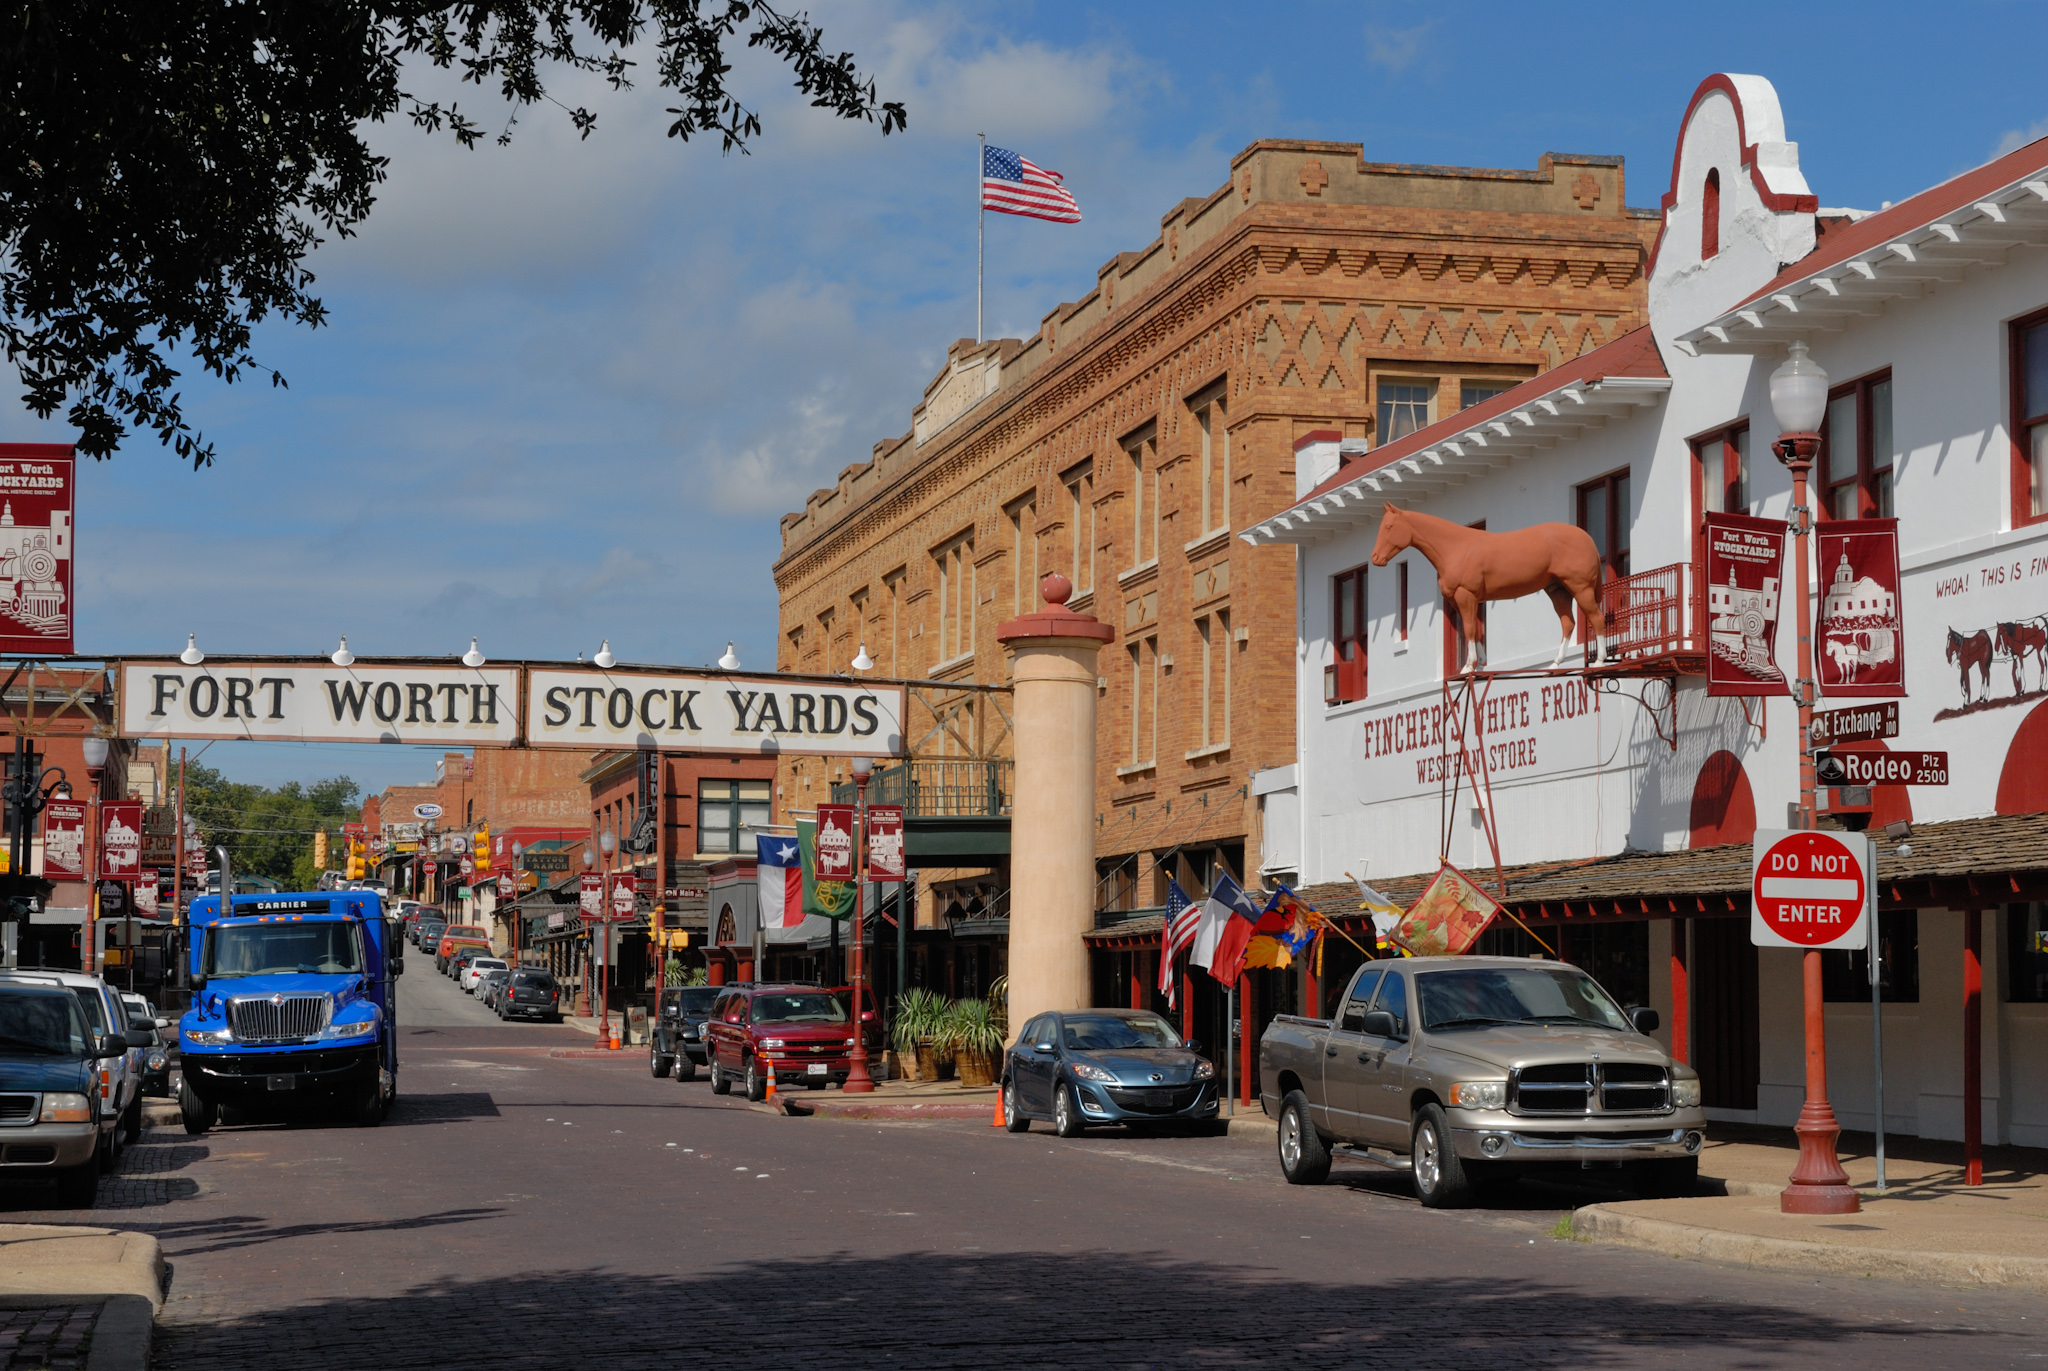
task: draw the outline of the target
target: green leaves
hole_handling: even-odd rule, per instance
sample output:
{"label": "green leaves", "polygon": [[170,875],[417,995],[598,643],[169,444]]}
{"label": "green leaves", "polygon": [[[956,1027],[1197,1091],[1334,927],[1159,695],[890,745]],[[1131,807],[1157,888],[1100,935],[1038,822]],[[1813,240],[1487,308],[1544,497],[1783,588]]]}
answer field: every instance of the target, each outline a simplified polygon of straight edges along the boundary
{"label": "green leaves", "polygon": [[635,61],[626,54],[652,39],[658,82],[682,96],[669,136],[717,133],[726,152],[744,151],[762,123],[729,89],[725,45],[739,36],[781,58],[812,105],[895,132],[906,126],[903,105],[881,100],[847,53],[827,54],[818,27],[751,0],[486,0],[458,5],[420,0],[28,0],[17,24],[0,25],[0,78],[12,95],[0,115],[0,347],[18,372],[26,405],[41,418],[64,410],[84,454],[108,458],[131,429],[147,429],[197,469],[212,462],[215,450],[184,416],[174,360],[189,357],[227,383],[255,371],[286,382],[251,351],[253,327],[274,315],[316,328],[328,318],[303,262],[327,235],[347,236],[368,217],[389,164],[366,146],[362,126],[398,115],[471,147],[490,134],[451,103],[418,99],[400,86],[407,61],[420,58],[496,92],[516,110],[496,139],[509,142],[519,109],[552,103],[588,138],[597,116],[549,95],[547,79],[558,72],[600,73],[615,90],[629,89]]}
{"label": "green leaves", "polygon": [[192,762],[186,768],[186,813],[197,822],[210,852],[214,845],[226,846],[238,874],[260,874],[284,882],[288,889],[312,889],[319,873],[312,861],[313,832],[325,828],[338,839],[339,825],[360,819],[359,786],[347,777],[335,777],[305,786],[293,781],[275,789],[227,781],[219,770]]}

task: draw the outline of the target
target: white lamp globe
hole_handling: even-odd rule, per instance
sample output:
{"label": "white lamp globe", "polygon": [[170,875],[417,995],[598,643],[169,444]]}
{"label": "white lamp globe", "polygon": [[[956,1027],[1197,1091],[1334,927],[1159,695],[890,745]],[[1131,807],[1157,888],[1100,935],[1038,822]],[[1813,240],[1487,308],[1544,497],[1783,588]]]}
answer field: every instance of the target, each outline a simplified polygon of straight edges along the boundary
{"label": "white lamp globe", "polygon": [[1808,356],[1808,346],[1802,341],[1795,341],[1790,345],[1788,358],[1769,377],[1769,391],[1773,412],[1782,433],[1813,433],[1819,430],[1825,414],[1829,381],[1828,373]]}

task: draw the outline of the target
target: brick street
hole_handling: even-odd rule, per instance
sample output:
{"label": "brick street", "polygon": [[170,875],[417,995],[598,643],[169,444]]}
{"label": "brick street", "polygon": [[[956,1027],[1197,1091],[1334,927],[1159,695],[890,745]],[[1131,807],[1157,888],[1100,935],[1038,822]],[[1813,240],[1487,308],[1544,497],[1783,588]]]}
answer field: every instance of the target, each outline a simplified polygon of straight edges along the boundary
{"label": "brick street", "polygon": [[[1489,1367],[1686,1366],[2022,1366],[2042,1360],[2039,1301],[2029,1296],[1743,1271],[1562,1241],[1549,1235],[1561,1212],[1598,1194],[1526,1187],[1515,1211],[1423,1211],[1398,1178],[1348,1163],[1323,1188],[1287,1188],[1266,1145],[1228,1138],[1008,1135],[976,1122],[861,1123],[769,1117],[695,1083],[651,1079],[641,1052],[610,1061],[549,1056],[590,1046],[573,1028],[497,1024],[417,958],[403,982],[403,1098],[392,1119],[374,1130],[321,1125],[224,1127],[199,1139],[157,1129],[103,1194],[92,1220],[156,1233],[175,1271],[160,1323],[156,1365],[174,1371],[292,1367],[607,1366],[953,1366],[1460,1365]],[[28,1189],[9,1195],[13,1221],[77,1222],[82,1215],[39,1212],[47,1197]]]}

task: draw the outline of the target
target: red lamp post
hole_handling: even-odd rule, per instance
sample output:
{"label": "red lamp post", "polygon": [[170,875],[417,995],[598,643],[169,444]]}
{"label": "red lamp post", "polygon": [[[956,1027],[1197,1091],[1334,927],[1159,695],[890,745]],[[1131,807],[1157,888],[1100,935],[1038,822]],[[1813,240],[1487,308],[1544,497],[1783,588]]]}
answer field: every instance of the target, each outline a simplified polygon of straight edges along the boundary
{"label": "red lamp post", "polygon": [[848,1074],[842,1088],[845,1093],[872,1093],[876,1087],[868,1068],[863,1007],[865,1000],[865,923],[863,909],[867,871],[867,839],[865,791],[873,770],[873,759],[858,756],[850,761],[856,789],[855,841],[853,854],[854,902],[850,933],[852,964],[851,984],[853,1045]]}
{"label": "red lamp post", "polygon": [[608,994],[610,965],[615,955],[616,943],[613,935],[612,886],[613,859],[617,848],[617,838],[608,828],[600,834],[599,843],[604,859],[604,878],[600,917],[594,934],[603,939],[603,956],[601,964],[599,993],[601,1010],[600,1045],[610,1047]]}
{"label": "red lamp post", "polygon": [[[1815,696],[1815,676],[1811,635],[1808,542],[1812,521],[1808,478],[1820,441],[1818,432],[1827,404],[1828,374],[1808,356],[1805,342],[1792,342],[1789,359],[1770,375],[1770,400],[1782,433],[1772,449],[1791,474],[1794,554],[1791,576],[1796,594],[1798,743],[1800,775],[1800,828],[1816,827],[1816,781],[1810,742]],[[1780,1199],[1782,1212],[1841,1215],[1860,1211],[1860,1199],[1839,1162],[1836,1145],[1841,1129],[1828,1100],[1821,958],[1818,949],[1802,953],[1806,1056],[1805,1099],[1794,1130],[1799,1142],[1798,1160]]]}
{"label": "red lamp post", "polygon": [[97,929],[100,899],[99,889],[101,849],[101,789],[103,773],[110,749],[108,739],[89,735],[82,741],[81,748],[88,775],[88,816],[87,820],[88,864],[88,917],[81,952],[83,970],[90,975],[100,974]]}

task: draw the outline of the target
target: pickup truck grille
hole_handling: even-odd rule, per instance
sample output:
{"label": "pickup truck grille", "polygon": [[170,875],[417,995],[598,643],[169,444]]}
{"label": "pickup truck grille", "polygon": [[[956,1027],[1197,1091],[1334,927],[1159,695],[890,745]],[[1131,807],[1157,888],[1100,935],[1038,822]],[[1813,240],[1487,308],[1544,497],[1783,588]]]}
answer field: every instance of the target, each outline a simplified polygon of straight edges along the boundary
{"label": "pickup truck grille", "polygon": [[328,1025],[333,1001],[323,994],[274,997],[254,996],[230,1000],[228,1007],[229,1022],[237,1042],[248,1043],[296,1041],[315,1036]]}
{"label": "pickup truck grille", "polygon": [[39,1111],[39,1096],[31,1093],[0,1094],[0,1125],[17,1126],[36,1122]]}
{"label": "pickup truck grille", "polygon": [[1669,1109],[1668,1071],[1660,1065],[1628,1063],[1565,1063],[1530,1066],[1513,1073],[1509,1108],[1520,1114],[1585,1114],[1597,1112],[1644,1113]]}

